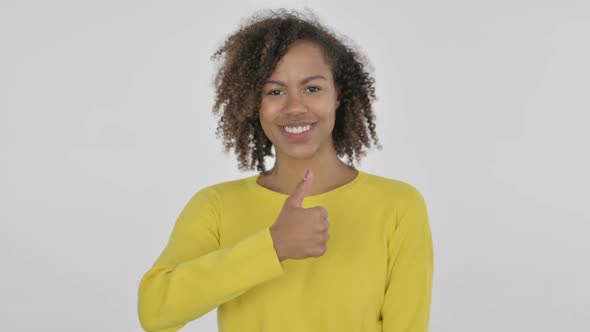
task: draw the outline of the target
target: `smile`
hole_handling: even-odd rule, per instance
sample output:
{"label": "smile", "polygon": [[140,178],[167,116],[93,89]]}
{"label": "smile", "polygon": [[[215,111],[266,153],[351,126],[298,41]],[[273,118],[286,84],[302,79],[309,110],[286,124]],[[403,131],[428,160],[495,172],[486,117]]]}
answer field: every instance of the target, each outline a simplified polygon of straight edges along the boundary
{"label": "smile", "polygon": [[311,123],[313,124],[308,124],[306,125],[293,127],[285,126],[281,126],[283,134],[284,133],[289,138],[293,140],[299,140],[304,139],[309,136],[312,131],[315,127],[315,123]]}
{"label": "smile", "polygon": [[283,127],[286,132],[293,134],[301,134],[299,133],[305,132],[311,129],[311,125],[309,124],[307,125],[295,127],[286,127],[288,126]]}

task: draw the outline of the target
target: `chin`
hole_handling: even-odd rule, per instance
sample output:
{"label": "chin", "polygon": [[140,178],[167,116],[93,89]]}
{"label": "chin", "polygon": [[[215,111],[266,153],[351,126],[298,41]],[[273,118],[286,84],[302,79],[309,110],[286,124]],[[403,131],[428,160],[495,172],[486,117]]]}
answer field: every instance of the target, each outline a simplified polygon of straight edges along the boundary
{"label": "chin", "polygon": [[317,150],[315,149],[311,149],[308,147],[292,147],[290,148],[282,151],[281,155],[285,156],[291,159],[302,160],[312,159],[315,154],[316,154]]}

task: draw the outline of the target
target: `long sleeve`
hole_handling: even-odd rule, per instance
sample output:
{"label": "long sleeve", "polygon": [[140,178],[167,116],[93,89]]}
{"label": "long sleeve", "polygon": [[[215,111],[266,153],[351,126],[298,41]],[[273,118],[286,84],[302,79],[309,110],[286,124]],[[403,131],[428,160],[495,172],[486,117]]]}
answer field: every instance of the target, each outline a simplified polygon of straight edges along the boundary
{"label": "long sleeve", "polygon": [[388,268],[387,283],[384,300],[381,311],[383,323],[383,332],[427,332],[429,327],[432,285],[434,268],[433,246],[426,204],[421,194],[416,190],[413,199],[401,201],[396,211],[395,229],[390,232],[388,243]]}
{"label": "long sleeve", "polygon": [[167,245],[150,270],[145,273],[140,282],[138,292],[138,313],[140,322],[144,330],[152,332],[175,332],[191,321],[200,317],[222,304],[242,294],[252,287],[281,275],[284,271],[275,251],[269,228],[265,228],[247,237],[230,247],[220,248],[219,223],[222,217],[221,199],[214,189],[206,188],[196,193],[188,202],[176,221]]}

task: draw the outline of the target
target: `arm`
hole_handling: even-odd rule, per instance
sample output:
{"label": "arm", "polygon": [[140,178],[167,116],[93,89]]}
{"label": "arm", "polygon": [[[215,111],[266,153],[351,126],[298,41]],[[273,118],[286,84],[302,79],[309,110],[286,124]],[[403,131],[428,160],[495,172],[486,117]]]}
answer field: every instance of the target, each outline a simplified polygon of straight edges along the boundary
{"label": "arm", "polygon": [[284,271],[275,251],[269,228],[262,229],[230,247],[220,249],[218,221],[220,220],[220,204],[216,192],[210,188],[205,188],[194,195],[178,217],[167,245],[150,270],[145,273],[140,282],[138,292],[138,313],[140,322],[145,331],[157,332],[175,332],[191,321],[200,317],[222,304],[242,294],[256,285],[281,275]]}
{"label": "arm", "polygon": [[416,191],[417,195],[412,199],[401,202],[397,210],[395,228],[389,233],[388,252],[389,256],[388,263],[388,279],[381,313],[383,321],[383,332],[428,332],[429,322],[434,263],[433,262],[433,246],[428,218],[427,208],[421,194]]}

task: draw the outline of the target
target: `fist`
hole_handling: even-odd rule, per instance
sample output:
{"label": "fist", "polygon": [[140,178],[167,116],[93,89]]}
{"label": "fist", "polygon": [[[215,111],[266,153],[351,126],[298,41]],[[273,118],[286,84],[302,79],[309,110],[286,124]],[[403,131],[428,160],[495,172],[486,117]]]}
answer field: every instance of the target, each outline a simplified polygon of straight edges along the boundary
{"label": "fist", "polygon": [[303,200],[309,193],[313,179],[313,173],[308,169],[307,177],[299,182],[293,192],[285,201],[281,211],[277,219],[270,229],[276,251],[280,261],[287,259],[302,259],[310,257],[321,257],[326,251],[329,238],[329,232],[328,211],[323,206],[318,206],[306,209],[302,207]]}

